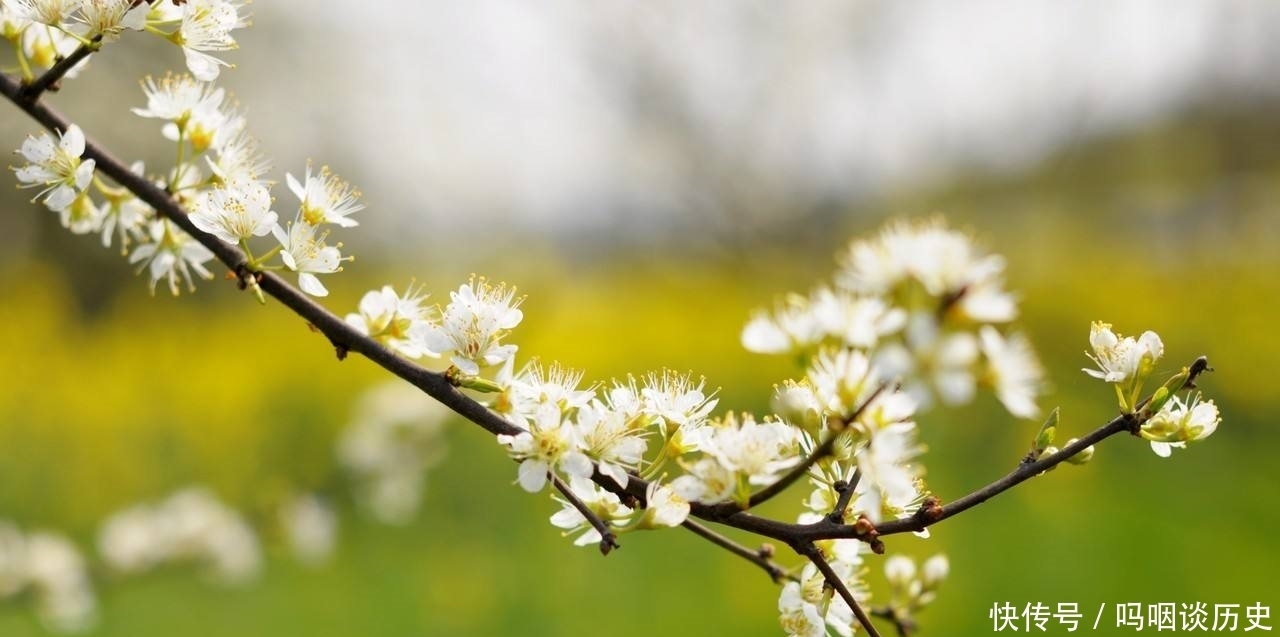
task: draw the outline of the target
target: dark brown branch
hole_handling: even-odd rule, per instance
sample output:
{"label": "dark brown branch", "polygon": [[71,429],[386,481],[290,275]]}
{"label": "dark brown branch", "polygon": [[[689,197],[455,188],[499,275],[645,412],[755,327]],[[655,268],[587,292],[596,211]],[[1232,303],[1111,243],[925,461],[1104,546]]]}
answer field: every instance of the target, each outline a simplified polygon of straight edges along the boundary
{"label": "dark brown branch", "polygon": [[56,84],[79,63],[98,49],[96,43],[100,42],[102,35],[93,38],[94,45],[83,44],[66,57],[61,59],[42,75],[31,82],[22,86],[19,93],[20,99],[27,103],[35,103],[45,91],[56,90]]}
{"label": "dark brown branch", "polygon": [[861,472],[859,467],[848,482],[841,481],[837,481],[834,487],[838,495],[837,503],[827,517],[832,523],[841,524],[845,523],[845,512],[856,491],[861,478]]}
{"label": "dark brown branch", "polygon": [[772,550],[767,544],[754,551],[692,520],[686,519],[682,526],[697,535],[749,561],[764,570],[776,584],[788,580],[796,580],[796,577],[771,560]]}
{"label": "dark brown branch", "polygon": [[867,633],[870,637],[881,637],[866,612],[854,597],[841,577],[834,570],[826,560],[821,551],[817,546],[811,543],[794,545],[792,546],[797,552],[811,560],[818,569],[822,573],[827,584],[835,590],[849,606],[862,626],[866,629]]}
{"label": "dark brown branch", "polygon": [[614,548],[620,548],[615,535],[609,525],[585,504],[569,487],[562,479],[553,472],[548,472],[553,485],[600,535],[599,549],[603,555],[608,555]]}

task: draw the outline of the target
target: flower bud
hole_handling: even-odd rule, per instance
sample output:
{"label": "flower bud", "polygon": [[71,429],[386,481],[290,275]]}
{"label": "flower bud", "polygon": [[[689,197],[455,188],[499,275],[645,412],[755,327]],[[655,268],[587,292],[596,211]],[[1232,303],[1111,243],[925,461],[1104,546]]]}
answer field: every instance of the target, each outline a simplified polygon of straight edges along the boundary
{"label": "flower bud", "polygon": [[923,583],[926,589],[932,589],[936,588],[945,580],[949,573],[949,562],[947,557],[943,554],[937,554],[925,561],[922,568],[923,574]]}
{"label": "flower bud", "polygon": [[1043,450],[1053,444],[1056,433],[1056,428],[1060,418],[1060,412],[1059,408],[1055,408],[1049,415],[1037,434],[1034,443],[1034,449],[1039,450]]}
{"label": "flower bud", "polygon": [[[1067,462],[1077,465],[1082,465],[1088,463],[1092,458],[1096,448],[1092,445],[1089,446],[1067,459]],[[1067,446],[1074,444],[1078,439],[1074,438],[1068,441]]]}
{"label": "flower bud", "polygon": [[884,566],[886,578],[894,587],[905,589],[916,576],[916,566],[913,560],[909,557],[902,555],[894,555],[887,559]]}

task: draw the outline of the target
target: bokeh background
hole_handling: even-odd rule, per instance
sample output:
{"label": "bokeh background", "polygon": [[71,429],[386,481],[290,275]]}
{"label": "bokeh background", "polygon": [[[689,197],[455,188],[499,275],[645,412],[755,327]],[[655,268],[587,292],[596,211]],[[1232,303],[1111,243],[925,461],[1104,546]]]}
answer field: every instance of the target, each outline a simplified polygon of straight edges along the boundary
{"label": "bokeh background", "polygon": [[[1090,320],[1109,320],[1124,334],[1156,329],[1167,344],[1166,372],[1206,353],[1217,370],[1201,383],[1225,415],[1210,441],[1164,460],[1134,439],[1109,440],[1088,467],[1064,467],[936,528],[932,539],[894,538],[889,550],[923,556],[946,551],[954,571],[937,603],[921,616],[925,635],[987,634],[992,604],[1079,602],[1087,621],[1107,603],[1099,634],[1119,634],[1112,605],[1124,602],[1277,604],[1276,510],[1280,268],[1280,105],[1280,6],[1272,3],[913,1],[726,2],[331,2],[254,2],[254,20],[221,83],[237,92],[281,179],[313,158],[362,187],[369,207],[342,240],[357,260],[329,281],[331,310],[349,312],[367,288],[416,280],[439,297],[474,271],[517,284],[528,297],[515,339],[521,353],[581,368],[594,381],[666,367],[705,374],[723,409],[766,410],[771,384],[796,373],[784,359],[746,354],[737,338],[749,311],[826,277],[847,238],[872,232],[887,218],[942,214],[1008,259],[1010,287],[1020,292],[1023,321],[1054,382],[1042,406],[1063,406],[1063,433],[1081,434],[1110,418],[1111,390],[1081,374]],[[115,251],[61,230],[54,216],[10,191],[0,205],[0,519],[68,534],[92,559],[98,523],[114,510],[198,483],[263,525],[267,567],[251,586],[223,588],[180,566],[125,579],[98,573],[99,635],[778,635],[775,587],[754,568],[682,532],[629,536],[611,557],[574,547],[544,520],[558,507],[512,486],[513,466],[485,433],[460,421],[448,424],[416,520],[402,527],[380,525],[355,506],[332,448],[359,395],[384,377],[364,360],[335,361],[327,344],[281,307],[259,305],[224,282],[205,283],[195,295],[153,297]],[[169,152],[155,126],[127,112],[143,102],[135,80],[183,65],[178,50],[133,36],[105,51],[52,101],[120,155],[162,166]],[[930,488],[949,501],[1006,472],[1024,451],[1037,423],[1014,421],[988,396],[968,407],[921,417]],[[281,494],[297,488],[329,493],[340,515],[339,545],[329,562],[314,568],[291,559],[269,521]],[[27,602],[0,603],[0,636],[46,635]],[[35,125],[4,105],[0,138],[15,149]],[[879,559],[871,559],[871,581],[882,586]]]}

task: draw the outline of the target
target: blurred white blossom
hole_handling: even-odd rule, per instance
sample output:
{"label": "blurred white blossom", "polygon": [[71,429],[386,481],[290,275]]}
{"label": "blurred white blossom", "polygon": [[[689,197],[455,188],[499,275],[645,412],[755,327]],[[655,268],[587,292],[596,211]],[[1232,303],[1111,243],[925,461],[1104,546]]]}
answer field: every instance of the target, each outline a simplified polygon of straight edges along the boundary
{"label": "blurred white blossom", "polygon": [[143,572],[167,563],[189,563],[198,565],[214,581],[230,585],[242,584],[255,579],[261,569],[262,557],[258,538],[243,516],[220,501],[209,491],[201,487],[191,487],[176,492],[158,504],[138,504],[120,511],[105,520],[99,530],[98,541],[100,555],[110,568],[121,574]]}
{"label": "blurred white blossom", "polygon": [[300,494],[289,499],[281,507],[279,513],[280,521],[291,550],[296,558],[304,564],[313,566],[321,564],[328,560],[334,550],[337,539],[338,525],[336,514],[328,503],[315,494]]}
{"label": "blurred white blossom", "polygon": [[426,470],[443,456],[446,447],[441,427],[448,413],[443,406],[402,382],[398,381],[377,386],[365,392],[358,401],[352,420],[338,437],[336,452],[339,460],[352,475],[358,500],[376,519],[389,524],[406,524],[415,517],[420,505]]}

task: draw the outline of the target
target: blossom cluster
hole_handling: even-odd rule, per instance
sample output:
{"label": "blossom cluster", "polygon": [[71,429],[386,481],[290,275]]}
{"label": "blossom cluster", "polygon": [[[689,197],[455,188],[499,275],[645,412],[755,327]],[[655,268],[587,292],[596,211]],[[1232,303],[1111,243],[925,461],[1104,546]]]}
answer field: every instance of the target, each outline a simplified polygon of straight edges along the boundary
{"label": "blossom cluster", "polygon": [[[163,120],[162,133],[176,148],[176,164],[157,176],[149,176],[140,162],[131,169],[167,192],[188,214],[190,225],[244,251],[251,273],[281,268],[297,273],[299,288],[315,297],[329,294],[319,276],[340,271],[342,262],[350,260],[330,238],[331,229],[358,225],[351,215],[363,209],[360,193],[325,167],[314,169],[308,164],[301,178],[285,174],[287,187],[299,203],[293,218],[280,219],[271,193],[270,164],[248,131],[246,118],[228,94],[210,83],[226,63],[209,53],[236,48],[231,32],[246,25],[241,3],[218,0],[135,2],[128,0],[5,0],[0,12],[4,35],[15,42],[44,38],[70,42],[96,50],[104,40],[129,29],[155,32],[182,47],[191,73],[143,81],[146,106],[132,109],[137,116]],[[35,198],[59,215],[62,225],[76,234],[100,233],[105,248],[117,242],[130,261],[149,273],[152,290],[163,280],[174,295],[184,286],[193,291],[196,278],[213,278],[207,266],[215,254],[188,234],[188,228],[160,215],[129,189],[111,185],[95,173],[96,160],[87,157],[84,133],[73,124],[55,136],[47,132],[29,137],[17,152],[27,163],[14,169],[22,186],[40,189]],[[276,243],[256,258],[248,241],[269,235]],[[243,278],[246,286],[256,287],[256,275]],[[34,57],[35,48],[21,60]]]}
{"label": "blossom cluster", "polygon": [[241,13],[244,2],[220,0],[1,0],[0,5],[0,34],[14,45],[26,80],[33,79],[34,68],[49,68],[81,46],[97,52],[104,41],[110,41],[131,30],[152,33],[180,47],[190,72],[203,81],[218,78],[220,68],[229,64],[210,53],[232,50],[238,46],[231,32],[248,25],[246,16]]}
{"label": "blossom cluster", "polygon": [[83,556],[73,543],[63,535],[44,531],[23,532],[14,524],[0,520],[0,601],[26,594],[32,597],[40,618],[48,628],[62,632],[75,632],[88,628],[96,617],[97,599],[92,588],[88,566]]}
{"label": "blossom cluster", "polygon": [[[167,565],[187,565],[200,569],[216,584],[239,586],[256,580],[264,558],[258,530],[253,529],[246,516],[220,501],[205,487],[187,487],[154,504],[135,504],[113,513],[102,522],[98,530],[96,553],[86,556],[71,540],[60,534],[43,530],[25,533],[12,523],[0,520],[0,601],[26,596],[31,598],[42,621],[51,630],[63,633],[81,632],[92,627],[98,614],[93,572],[99,571],[95,558],[113,578],[139,574]],[[315,494],[299,494],[286,499],[280,504],[278,526],[291,552],[303,564],[316,564],[327,560],[336,542],[336,517],[331,507]]]}
{"label": "blossom cluster", "polygon": [[346,322],[360,332],[403,356],[410,358],[439,358],[447,356],[454,367],[467,376],[479,375],[482,367],[491,368],[511,359],[518,347],[502,341],[520,322],[524,313],[518,308],[523,299],[516,296],[516,289],[501,283],[495,284],[482,277],[473,277],[450,294],[450,302],[443,307],[425,305],[428,294],[412,287],[399,294],[390,285],[366,293],[359,302],[358,311],[347,315]]}
{"label": "blossom cluster", "polygon": [[[1131,413],[1143,406],[1138,402],[1144,386],[1164,353],[1164,345],[1158,334],[1148,330],[1138,337],[1123,337],[1115,333],[1109,323],[1095,322],[1091,325],[1090,337],[1091,353],[1086,354],[1099,368],[1081,370],[1090,376],[1114,385],[1121,410],[1125,413]],[[1138,434],[1150,442],[1153,452],[1162,457],[1169,457],[1175,448],[1184,448],[1189,443],[1203,440],[1215,432],[1221,419],[1218,408],[1212,400],[1205,400],[1197,393],[1185,398],[1170,394],[1164,403],[1141,425]]]}
{"label": "blossom cluster", "polygon": [[[97,615],[96,584],[118,580],[163,568],[191,568],[201,573],[213,584],[238,588],[256,582],[265,563],[267,539],[275,539],[300,563],[309,567],[323,564],[332,556],[338,537],[338,514],[332,503],[336,494],[292,491],[275,498],[273,515],[251,516],[223,502],[206,486],[188,486],[158,501],[133,504],[111,513],[99,524],[93,551],[83,552],[67,537],[47,530],[24,533],[15,525],[0,519],[0,602],[30,599],[45,626],[58,633],[77,633],[93,628]],[[367,390],[358,402],[354,418],[335,442],[336,457],[349,470],[349,486],[358,503],[365,505],[379,522],[405,524],[417,514],[426,469],[444,453],[440,429],[445,409],[402,383],[390,383]]]}
{"label": "blossom cluster", "polygon": [[749,351],[774,354],[787,353],[811,358],[826,348],[862,350],[885,376],[901,379],[907,392],[924,408],[939,400],[948,406],[970,402],[978,386],[990,387],[1011,414],[1025,419],[1037,416],[1036,396],[1042,391],[1042,370],[1025,336],[1008,328],[1017,315],[1016,299],[1003,287],[1004,258],[982,252],[965,233],[949,228],[939,218],[921,222],[900,221],[886,226],[874,239],[853,241],[839,256],[839,268],[830,284],[823,284],[807,295],[789,295],[769,311],[757,311],[743,330],[742,343]]}
{"label": "blossom cluster", "polygon": [[98,550],[106,565],[117,573],[128,574],[144,572],[166,563],[197,563],[216,581],[233,584],[251,581],[260,572],[262,557],[258,537],[241,515],[221,502],[210,491],[200,488],[189,488],[177,492],[156,505],[138,504],[114,513],[102,523],[98,536]]}

